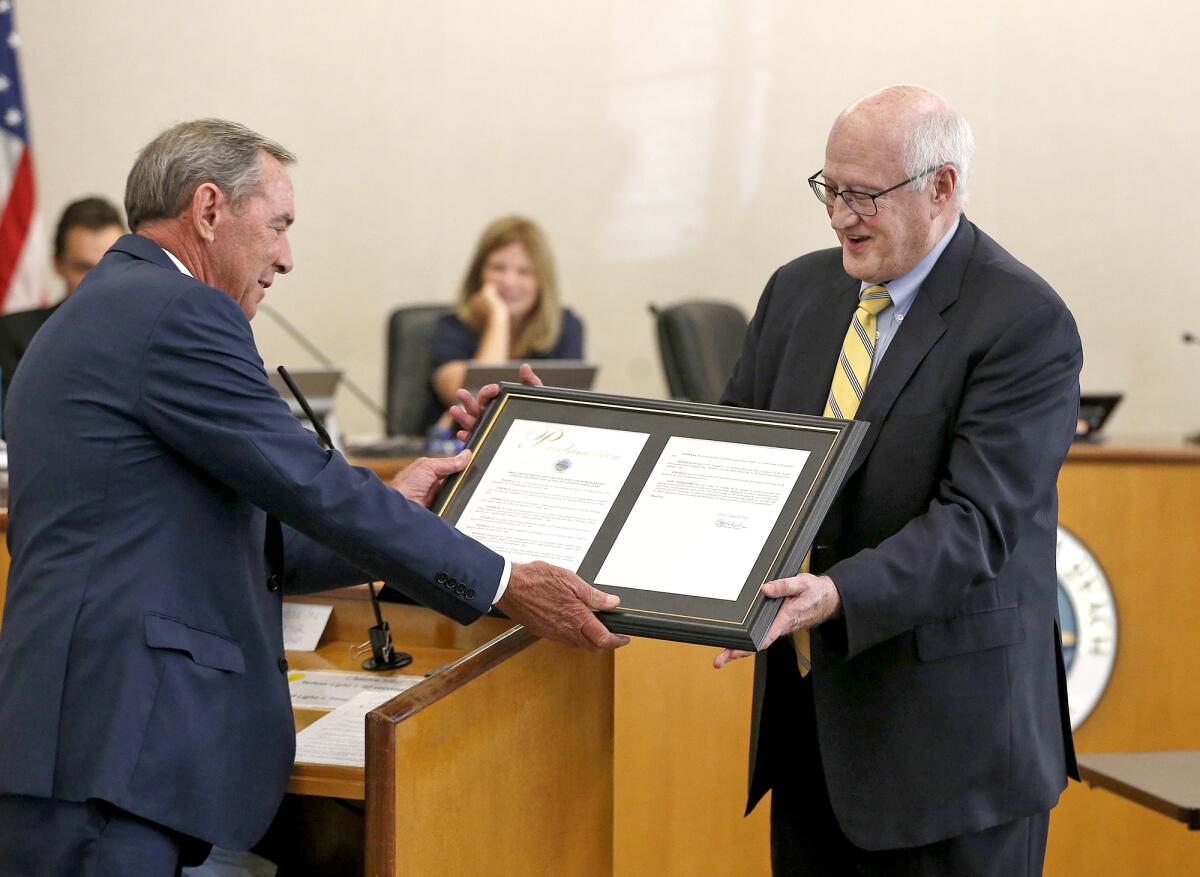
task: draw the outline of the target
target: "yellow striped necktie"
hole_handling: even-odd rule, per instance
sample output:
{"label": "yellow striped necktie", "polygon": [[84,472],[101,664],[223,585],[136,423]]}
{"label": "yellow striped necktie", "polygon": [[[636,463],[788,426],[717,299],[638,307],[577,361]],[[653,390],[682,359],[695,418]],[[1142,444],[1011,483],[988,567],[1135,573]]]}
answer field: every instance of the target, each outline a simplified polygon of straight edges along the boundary
{"label": "yellow striped necktie", "polygon": [[[869,378],[877,340],[877,315],[892,304],[890,295],[883,285],[874,285],[860,291],[859,303],[847,330],[834,374],[823,415],[843,419],[853,419],[858,409]],[[801,674],[805,676],[811,667],[809,629],[794,631],[792,637]],[[811,554],[802,562],[802,571],[808,572]]]}
{"label": "yellow striped necktie", "polygon": [[889,292],[880,284],[863,289],[859,296],[859,304],[853,316],[844,339],[824,411],[824,416],[845,419],[853,419],[857,411],[869,377],[877,339],[877,315],[892,304]]}

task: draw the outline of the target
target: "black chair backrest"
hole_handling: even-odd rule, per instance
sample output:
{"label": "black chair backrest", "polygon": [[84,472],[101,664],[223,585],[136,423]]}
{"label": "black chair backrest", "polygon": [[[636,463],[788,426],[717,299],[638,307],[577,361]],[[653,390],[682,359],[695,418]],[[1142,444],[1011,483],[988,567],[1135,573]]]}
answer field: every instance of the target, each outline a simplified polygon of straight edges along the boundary
{"label": "black chair backrest", "polygon": [[659,309],[651,304],[650,309],[656,318],[658,342],[670,393],[673,398],[690,401],[717,403],[741,353],[748,322],[742,311],[734,305],[715,301],[689,301]]}
{"label": "black chair backrest", "polygon": [[398,308],[390,315],[387,338],[386,408],[386,427],[388,435],[413,435],[421,432],[426,411],[432,367],[429,344],[434,325],[439,317],[451,312],[452,308],[445,305],[418,305]]}

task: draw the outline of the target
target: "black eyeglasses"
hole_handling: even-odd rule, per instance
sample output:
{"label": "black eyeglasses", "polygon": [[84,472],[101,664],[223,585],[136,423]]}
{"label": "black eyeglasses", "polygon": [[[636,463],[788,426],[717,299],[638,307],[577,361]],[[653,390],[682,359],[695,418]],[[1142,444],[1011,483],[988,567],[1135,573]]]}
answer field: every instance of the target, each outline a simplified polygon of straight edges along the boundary
{"label": "black eyeglasses", "polygon": [[939,169],[943,165],[936,165],[891,187],[875,193],[869,193],[848,189],[839,191],[816,179],[824,170],[819,170],[808,179],[809,185],[820,202],[830,211],[834,208],[836,198],[840,196],[850,210],[861,216],[873,216],[879,211],[875,200]]}

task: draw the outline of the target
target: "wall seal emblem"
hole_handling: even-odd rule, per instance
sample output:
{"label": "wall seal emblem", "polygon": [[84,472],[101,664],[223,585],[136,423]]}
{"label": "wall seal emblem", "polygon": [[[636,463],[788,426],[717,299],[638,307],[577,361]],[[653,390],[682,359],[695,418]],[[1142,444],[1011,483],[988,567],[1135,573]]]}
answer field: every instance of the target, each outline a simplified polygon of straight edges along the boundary
{"label": "wall seal emblem", "polygon": [[1059,611],[1061,621],[1072,729],[1077,729],[1098,704],[1108,684],[1115,663],[1118,640],[1118,619],[1116,603],[1107,577],[1096,558],[1079,538],[1059,525],[1056,556]]}

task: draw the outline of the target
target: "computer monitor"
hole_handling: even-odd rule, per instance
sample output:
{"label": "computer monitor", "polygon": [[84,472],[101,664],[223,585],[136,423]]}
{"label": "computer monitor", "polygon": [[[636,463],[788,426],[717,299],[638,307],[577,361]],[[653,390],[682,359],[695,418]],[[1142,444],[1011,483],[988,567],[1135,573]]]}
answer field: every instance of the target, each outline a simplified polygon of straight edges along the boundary
{"label": "computer monitor", "polygon": [[[330,436],[338,450],[343,449],[334,414],[335,393],[343,373],[341,369],[314,368],[310,369],[288,369],[289,373]],[[293,414],[311,429],[307,416],[278,372],[271,369],[268,373],[269,381],[284,401],[288,402]]]}
{"label": "computer monitor", "polygon": [[[599,369],[599,364],[576,360],[529,360],[530,364],[546,386],[572,389],[591,390]],[[518,382],[522,361],[514,361],[506,363],[480,364],[468,363],[462,386],[473,393],[482,387],[492,383],[508,382]]]}
{"label": "computer monitor", "polygon": [[1080,394],[1079,416],[1075,437],[1075,441],[1095,441],[1099,439],[1099,432],[1123,397],[1122,394]]}

